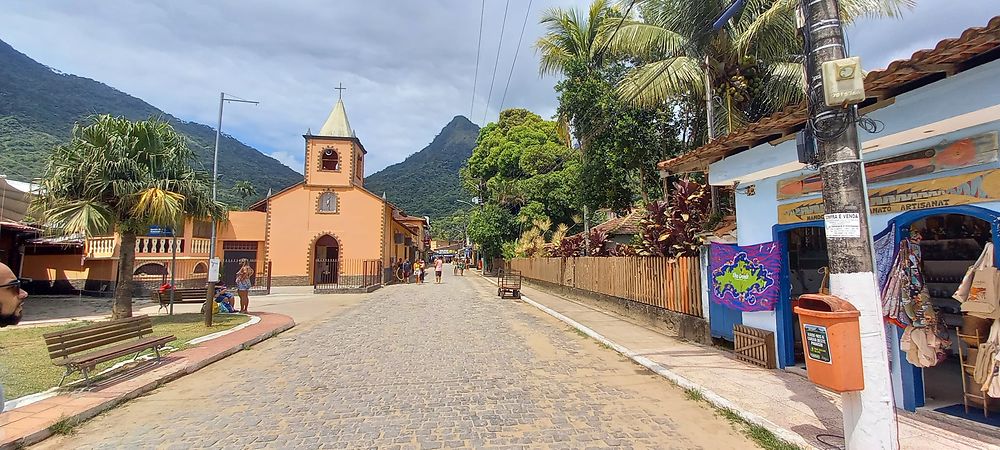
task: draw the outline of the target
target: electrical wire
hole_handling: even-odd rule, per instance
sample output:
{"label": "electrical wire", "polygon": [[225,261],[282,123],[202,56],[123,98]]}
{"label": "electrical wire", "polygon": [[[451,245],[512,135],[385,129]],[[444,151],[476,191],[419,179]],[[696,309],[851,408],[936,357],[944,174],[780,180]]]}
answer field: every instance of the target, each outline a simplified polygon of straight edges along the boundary
{"label": "electrical wire", "polygon": [[[595,56],[594,60],[599,61],[603,55],[604,51],[607,49],[611,42],[614,38],[626,19],[629,17],[630,13],[636,2],[636,0],[632,0],[628,7],[624,13],[621,19],[608,39],[604,43]],[[592,23],[591,26],[595,26]]]}
{"label": "electrical wire", "polygon": [[510,0],[506,0],[500,35],[498,42],[498,47],[492,76],[486,105],[484,112],[482,123],[485,125],[490,101],[495,80],[495,76],[497,71],[502,45],[504,31]]}
{"label": "electrical wire", "polygon": [[482,36],[485,8],[485,0],[483,0],[481,7],[481,16],[478,41],[477,46],[477,55],[475,68],[474,83],[472,91],[469,118],[471,122],[474,112],[474,108],[478,78],[478,72],[480,61]]}
{"label": "electrical wire", "polygon": [[498,110],[502,112],[505,100],[505,99],[516,63],[517,58],[522,41],[524,32],[529,15],[530,15],[532,0],[529,0],[521,30],[511,66]]}

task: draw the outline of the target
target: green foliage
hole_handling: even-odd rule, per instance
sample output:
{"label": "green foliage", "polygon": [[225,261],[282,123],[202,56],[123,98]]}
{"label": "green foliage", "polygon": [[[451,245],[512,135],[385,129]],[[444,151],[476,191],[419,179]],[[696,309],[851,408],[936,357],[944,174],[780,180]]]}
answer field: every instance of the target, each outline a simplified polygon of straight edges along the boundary
{"label": "green foliage", "polygon": [[460,210],[444,218],[431,221],[431,232],[432,238],[437,240],[458,241],[465,239],[465,231],[470,219],[469,211]]}
{"label": "green foliage", "polygon": [[132,307],[132,270],[135,259],[134,247],[136,235],[142,234],[153,225],[177,226],[187,215],[202,218],[225,219],[227,210],[225,205],[212,200],[208,174],[194,170],[191,164],[194,156],[183,138],[166,122],[154,119],[134,122],[126,118],[103,115],[95,117],[90,125],[74,127],[70,143],[55,146],[40,182],[41,195],[33,200],[33,208],[45,224],[69,233],[83,233],[89,236],[117,231],[122,235],[113,313],[113,318],[130,317]]}
{"label": "green foliage", "polygon": [[516,234],[516,228],[513,216],[508,209],[496,204],[486,204],[474,209],[470,215],[468,230],[470,239],[479,245],[479,250],[483,257],[488,258],[503,256],[503,246],[505,242],[511,241]]}
{"label": "green foliage", "polygon": [[241,209],[246,209],[249,204],[249,199],[257,196],[257,191],[254,185],[249,180],[241,180],[234,183],[232,190],[234,195],[240,199],[240,203]]}
{"label": "green foliage", "polygon": [[[167,122],[185,139],[194,156],[193,165],[200,170],[211,171],[216,130],[207,126],[175,118],[141,100],[90,79],[60,73],[36,62],[0,41],[0,148],[0,166],[11,179],[26,181],[41,177],[53,146],[69,139],[75,123],[86,121],[95,114],[108,114],[136,120],[158,117]],[[247,200],[254,201],[269,189],[279,190],[301,180],[302,176],[274,159],[224,134],[219,147],[219,196],[222,201],[235,204],[237,198],[230,189],[236,180],[249,179],[257,189],[258,195]]]}
{"label": "green foliage", "polygon": [[430,217],[432,222],[449,216],[463,208],[456,200],[467,198],[462,190],[458,173],[462,166],[472,153],[479,130],[477,126],[462,116],[457,116],[448,123],[428,146],[397,164],[388,167],[366,178],[364,184],[365,188],[378,195],[386,194],[387,199],[411,215]]}
{"label": "green foliage", "polygon": [[[705,28],[729,6],[730,1],[642,0],[638,3],[641,20],[626,20],[610,42],[611,52],[636,63],[636,67],[618,86],[618,93],[629,102],[652,106],[681,97],[705,98],[705,60],[717,104],[715,110],[715,127],[718,134],[724,134],[767,116],[789,104],[801,101],[803,95],[802,62],[802,44],[797,32],[795,17],[796,0],[777,0],[748,2],[742,12],[726,23],[720,31],[707,34]],[[848,22],[862,16],[894,16],[915,3],[911,0],[841,0],[842,17]]]}

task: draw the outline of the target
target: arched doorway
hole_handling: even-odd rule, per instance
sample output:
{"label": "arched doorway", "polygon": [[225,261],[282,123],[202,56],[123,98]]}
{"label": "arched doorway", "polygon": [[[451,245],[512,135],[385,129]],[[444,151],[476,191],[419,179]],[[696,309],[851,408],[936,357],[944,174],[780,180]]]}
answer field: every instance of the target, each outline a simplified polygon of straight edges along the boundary
{"label": "arched doorway", "polygon": [[314,245],[314,258],[315,262],[314,266],[313,281],[313,285],[334,284],[338,284],[339,266],[339,244],[335,237],[326,234],[317,239]]}

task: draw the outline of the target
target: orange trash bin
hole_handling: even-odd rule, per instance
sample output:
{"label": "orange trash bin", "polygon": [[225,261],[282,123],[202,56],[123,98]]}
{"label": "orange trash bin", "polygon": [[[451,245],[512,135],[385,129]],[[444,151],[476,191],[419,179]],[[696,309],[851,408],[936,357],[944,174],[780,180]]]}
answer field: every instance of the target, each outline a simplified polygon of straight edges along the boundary
{"label": "orange trash bin", "polygon": [[864,389],[864,384],[859,325],[859,311],[847,301],[831,295],[817,294],[804,294],[798,298],[798,306],[794,306],[794,311],[799,317],[803,349],[809,378],[816,384],[838,392],[860,391]]}

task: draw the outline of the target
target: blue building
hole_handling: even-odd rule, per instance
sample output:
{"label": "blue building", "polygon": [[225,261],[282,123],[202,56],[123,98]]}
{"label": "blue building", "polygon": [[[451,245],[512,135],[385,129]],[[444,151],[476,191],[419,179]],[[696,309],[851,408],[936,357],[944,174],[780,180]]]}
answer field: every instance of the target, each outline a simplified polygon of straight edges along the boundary
{"label": "blue building", "polygon": [[[967,30],[958,38],[941,41],[934,49],[917,52],[910,59],[891,63],[887,69],[869,73],[864,81],[868,98],[858,110],[881,127],[875,134],[858,127],[869,186],[870,229],[876,238],[892,239],[891,249],[904,237],[921,235],[922,267],[935,308],[952,331],[963,323],[962,313],[951,296],[965,272],[978,257],[986,241],[1000,247],[1000,166],[997,143],[1000,127],[1000,19],[994,17],[986,27]],[[801,365],[802,357],[797,321],[791,309],[798,294],[818,291],[825,280],[822,270],[827,264],[820,181],[817,172],[798,162],[795,136],[809,117],[803,105],[796,105],[679,157],[660,163],[660,169],[675,173],[707,170],[711,185],[734,187],[738,243],[742,246],[774,241],[783,243],[781,299],[774,311],[742,312],[711,303],[709,316],[713,336],[731,340],[734,323],[775,332],[778,364],[783,368]],[[933,367],[918,368],[910,364],[898,345],[904,329],[887,324],[896,406],[910,410],[962,403],[961,370],[954,356]]]}

